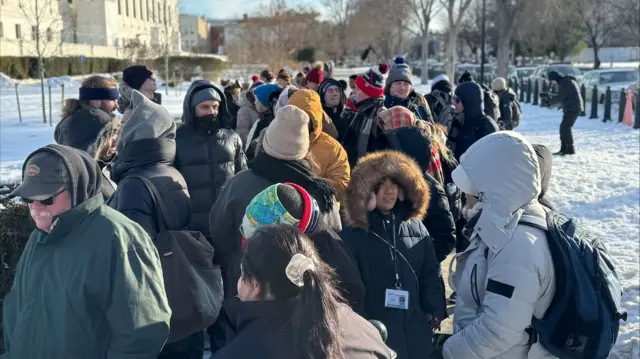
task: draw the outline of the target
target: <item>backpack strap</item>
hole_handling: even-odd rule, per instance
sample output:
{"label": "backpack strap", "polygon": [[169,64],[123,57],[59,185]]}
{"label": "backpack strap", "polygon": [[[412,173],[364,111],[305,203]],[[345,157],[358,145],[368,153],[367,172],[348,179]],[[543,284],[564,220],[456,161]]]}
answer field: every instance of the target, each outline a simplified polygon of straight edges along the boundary
{"label": "backpack strap", "polygon": [[[167,230],[163,213],[168,213],[160,195],[155,185],[147,178],[140,176],[135,176],[131,177],[139,180],[143,183],[150,195],[156,211],[155,217],[158,230],[158,233],[166,232]],[[160,236],[156,235],[155,242],[159,252],[162,247],[162,256],[168,256],[172,254],[172,246],[165,236]]]}
{"label": "backpack strap", "polygon": [[548,231],[548,226],[546,218],[542,218],[535,216],[529,215],[523,214],[525,215],[522,215],[518,223],[545,231],[545,232]]}

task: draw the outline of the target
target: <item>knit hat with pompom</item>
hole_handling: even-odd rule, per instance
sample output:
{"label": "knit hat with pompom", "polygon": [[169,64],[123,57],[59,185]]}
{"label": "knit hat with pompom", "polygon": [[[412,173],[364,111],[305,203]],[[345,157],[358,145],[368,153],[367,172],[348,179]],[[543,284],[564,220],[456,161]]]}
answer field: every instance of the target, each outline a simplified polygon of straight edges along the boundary
{"label": "knit hat with pompom", "polygon": [[389,70],[389,66],[386,64],[380,64],[380,65],[372,67],[363,74],[359,75],[356,81],[356,87],[362,91],[370,97],[380,97],[384,96],[384,91],[385,81],[387,77]]}
{"label": "knit hat with pompom", "polygon": [[402,81],[407,83],[412,84],[412,74],[411,67],[405,62],[405,58],[401,56],[395,57],[394,63],[391,68],[389,74],[387,81],[387,85],[394,83],[392,82]]}

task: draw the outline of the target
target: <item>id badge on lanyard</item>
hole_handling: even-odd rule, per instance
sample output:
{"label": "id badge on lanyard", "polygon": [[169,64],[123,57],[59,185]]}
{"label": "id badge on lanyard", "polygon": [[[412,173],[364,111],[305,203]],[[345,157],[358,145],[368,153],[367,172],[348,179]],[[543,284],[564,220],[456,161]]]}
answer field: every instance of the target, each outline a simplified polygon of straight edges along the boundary
{"label": "id badge on lanyard", "polygon": [[408,310],[409,308],[409,292],[402,289],[402,284],[400,279],[397,261],[397,254],[393,251],[397,251],[396,246],[396,239],[395,216],[394,214],[392,217],[392,228],[393,246],[388,242],[392,261],[394,262],[395,280],[395,289],[386,289],[385,294],[385,307],[390,308]]}

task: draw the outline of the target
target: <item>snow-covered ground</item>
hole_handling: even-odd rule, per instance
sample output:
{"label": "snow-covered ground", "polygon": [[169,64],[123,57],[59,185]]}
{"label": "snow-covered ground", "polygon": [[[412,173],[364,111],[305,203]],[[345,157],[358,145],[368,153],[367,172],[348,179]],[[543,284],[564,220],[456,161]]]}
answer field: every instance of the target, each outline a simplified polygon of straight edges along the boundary
{"label": "snow-covered ground", "polygon": [[[622,124],[605,123],[581,117],[574,127],[577,155],[563,158],[554,157],[553,172],[550,189],[550,197],[558,206],[559,210],[577,218],[586,226],[602,235],[615,259],[618,272],[624,291],[622,302],[628,313],[628,321],[622,324],[618,341],[614,349],[613,359],[640,358],[640,137],[640,132]],[[42,122],[39,87],[20,87],[20,100],[24,122],[19,122],[14,89],[0,88],[0,185],[19,180],[23,159],[32,151],[39,147],[53,142],[53,130],[59,119],[61,93],[59,87],[52,91],[54,118],[53,128]],[[553,152],[559,148],[558,126],[562,115],[560,111],[523,104],[524,117],[518,130],[530,139],[532,143],[546,144]],[[180,95],[171,89],[168,96],[163,93],[163,103],[175,118],[181,116],[183,91]],[[66,87],[65,98],[76,97],[77,87]],[[428,92],[428,85],[418,86],[418,92]]]}

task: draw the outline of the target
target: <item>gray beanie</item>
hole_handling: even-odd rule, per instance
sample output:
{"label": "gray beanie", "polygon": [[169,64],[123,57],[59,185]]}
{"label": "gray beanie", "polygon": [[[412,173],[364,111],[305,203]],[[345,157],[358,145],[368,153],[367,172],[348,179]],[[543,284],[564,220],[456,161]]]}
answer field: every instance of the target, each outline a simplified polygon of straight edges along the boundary
{"label": "gray beanie", "polygon": [[131,98],[132,106],[131,114],[128,120],[123,125],[116,147],[117,152],[121,152],[128,145],[134,141],[143,139],[156,138],[160,138],[175,139],[176,127],[175,123],[169,112],[163,107],[155,103],[142,94],[138,90],[133,90]]}
{"label": "gray beanie", "polygon": [[194,107],[201,103],[205,101],[212,101],[210,100],[221,102],[221,98],[217,91],[209,87],[198,91],[191,96],[191,107]]}
{"label": "gray beanie", "polygon": [[412,74],[411,69],[409,65],[405,63],[404,57],[398,56],[394,61],[394,63],[391,68],[386,83],[390,85],[391,83],[399,81],[403,81],[412,84]]}

